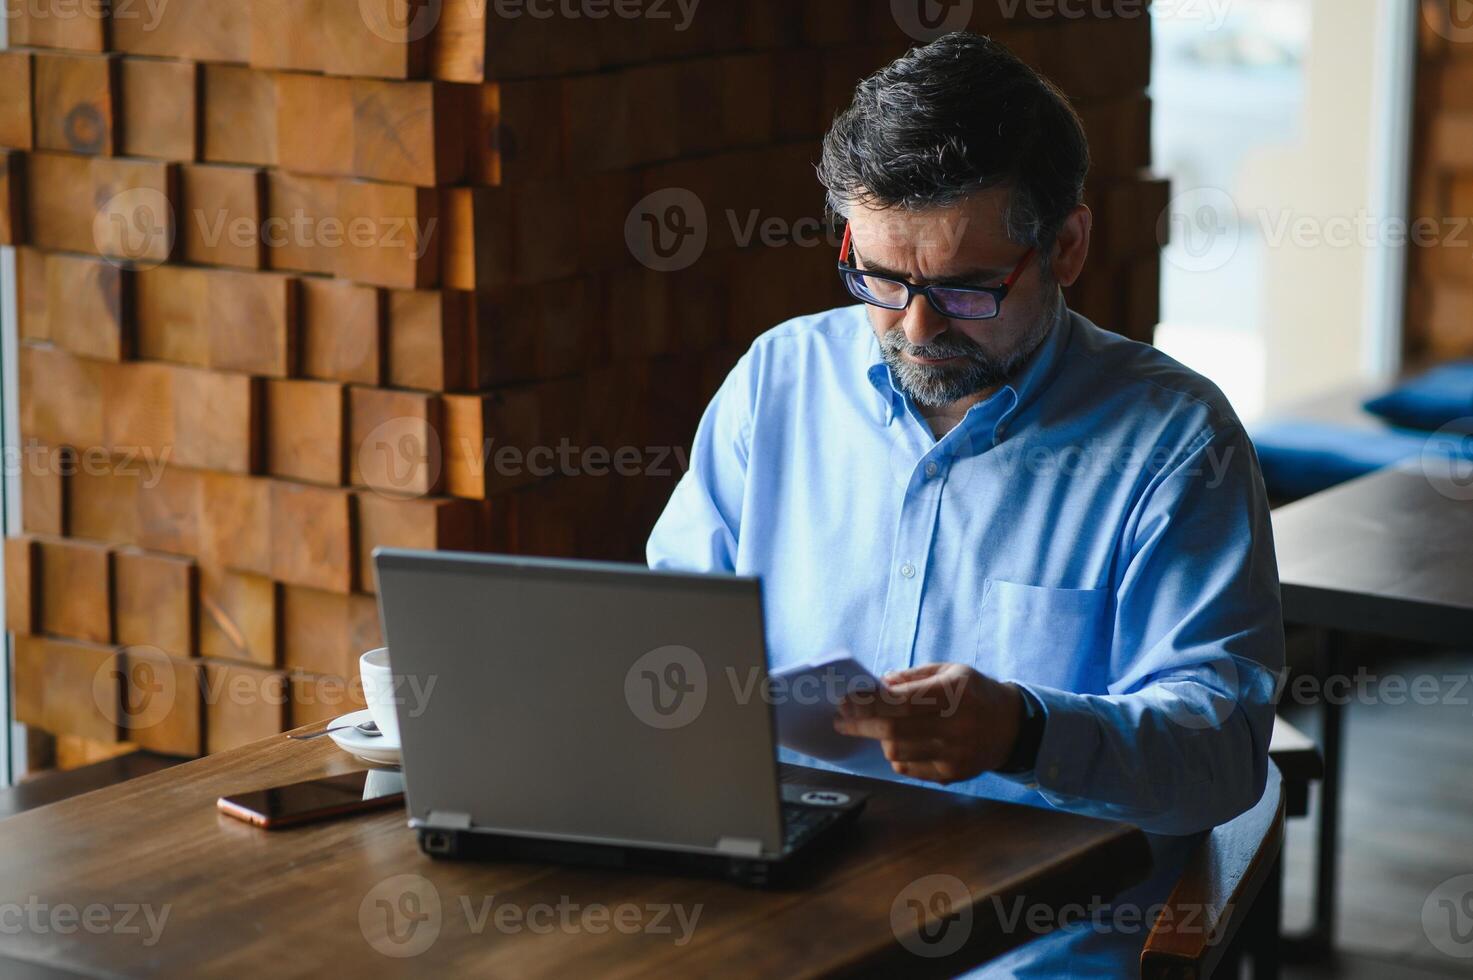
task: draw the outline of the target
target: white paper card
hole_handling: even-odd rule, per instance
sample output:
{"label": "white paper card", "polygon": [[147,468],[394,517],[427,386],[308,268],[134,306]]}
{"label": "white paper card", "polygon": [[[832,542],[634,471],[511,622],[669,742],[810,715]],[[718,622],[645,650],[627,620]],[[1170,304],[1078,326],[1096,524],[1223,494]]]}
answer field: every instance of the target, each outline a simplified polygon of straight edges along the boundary
{"label": "white paper card", "polygon": [[866,669],[845,652],[824,659],[783,669],[770,677],[779,742],[782,746],[811,757],[829,762],[858,774],[894,778],[894,773],[877,740],[843,735],[834,730],[833,724],[840,701],[846,694],[860,692],[872,694],[884,685]]}

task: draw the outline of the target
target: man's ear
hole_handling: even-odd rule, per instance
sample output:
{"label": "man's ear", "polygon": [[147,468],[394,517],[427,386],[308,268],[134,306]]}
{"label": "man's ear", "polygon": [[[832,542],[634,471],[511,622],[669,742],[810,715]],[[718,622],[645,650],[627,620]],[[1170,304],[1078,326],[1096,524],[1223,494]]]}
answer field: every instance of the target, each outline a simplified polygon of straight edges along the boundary
{"label": "man's ear", "polygon": [[1052,271],[1060,286],[1067,288],[1075,283],[1083,270],[1089,250],[1092,230],[1092,212],[1082,204],[1073,209],[1066,218],[1053,245]]}

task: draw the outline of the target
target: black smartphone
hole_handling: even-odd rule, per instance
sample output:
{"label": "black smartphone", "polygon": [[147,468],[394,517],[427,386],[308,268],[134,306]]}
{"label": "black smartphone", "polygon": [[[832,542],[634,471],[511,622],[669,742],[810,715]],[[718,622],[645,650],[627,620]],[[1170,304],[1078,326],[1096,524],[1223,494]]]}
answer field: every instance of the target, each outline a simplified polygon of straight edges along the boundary
{"label": "black smartphone", "polygon": [[402,773],[395,771],[372,769],[219,798],[216,805],[222,812],[265,829],[275,829],[401,805],[404,799]]}

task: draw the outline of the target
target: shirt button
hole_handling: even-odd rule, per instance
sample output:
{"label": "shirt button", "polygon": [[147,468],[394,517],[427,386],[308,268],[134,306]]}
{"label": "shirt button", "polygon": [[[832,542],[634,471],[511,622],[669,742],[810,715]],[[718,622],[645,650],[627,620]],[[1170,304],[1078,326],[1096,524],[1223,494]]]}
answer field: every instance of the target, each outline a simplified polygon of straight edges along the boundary
{"label": "shirt button", "polygon": [[930,462],[926,464],[924,472],[928,479],[934,479],[937,475],[939,471],[938,465],[934,462]]}
{"label": "shirt button", "polygon": [[900,568],[900,573],[904,578],[909,579],[913,578],[916,573],[916,568],[909,562],[905,562]]}

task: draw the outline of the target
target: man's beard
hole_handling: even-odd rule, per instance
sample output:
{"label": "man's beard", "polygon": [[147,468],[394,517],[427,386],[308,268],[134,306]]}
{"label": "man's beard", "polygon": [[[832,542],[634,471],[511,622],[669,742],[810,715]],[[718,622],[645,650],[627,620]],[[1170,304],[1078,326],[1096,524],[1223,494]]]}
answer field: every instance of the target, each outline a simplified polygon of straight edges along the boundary
{"label": "man's beard", "polygon": [[[892,327],[880,340],[882,355],[900,389],[921,408],[937,408],[949,405],[978,392],[1011,383],[1047,336],[1056,321],[1057,310],[1051,310],[1038,318],[1014,349],[1000,357],[990,354],[965,335],[951,331],[941,334],[926,345],[916,346],[909,342],[901,326]],[[922,364],[903,358],[903,354],[933,360],[959,358],[954,364]]]}

